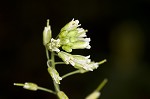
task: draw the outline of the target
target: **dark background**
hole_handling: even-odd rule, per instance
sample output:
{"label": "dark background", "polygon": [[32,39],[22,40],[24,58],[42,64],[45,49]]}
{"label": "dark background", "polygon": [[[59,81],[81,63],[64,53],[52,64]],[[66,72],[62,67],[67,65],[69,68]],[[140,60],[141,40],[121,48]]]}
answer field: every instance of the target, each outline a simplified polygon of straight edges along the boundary
{"label": "dark background", "polygon": [[[150,72],[149,53],[149,49],[150,18],[150,0],[120,0],[122,1],[114,0],[45,0],[5,0],[0,2],[0,91],[0,99],[56,99],[56,97],[52,94],[40,91],[35,92],[26,90],[20,87],[13,86],[13,82],[18,82],[23,83],[27,81],[30,82],[34,82],[41,86],[53,89],[52,81],[46,69],[46,59],[44,46],[42,44],[42,32],[46,24],[46,20],[50,18],[50,23],[52,28],[53,36],[54,37],[58,34],[60,30],[63,26],[74,18],[79,20],[83,28],[89,30],[87,34],[92,39],[91,44],[92,48],[89,50],[76,50],[72,53],[87,55],[91,55],[92,60],[99,61],[106,58],[108,61],[93,72],[90,72],[82,75],[78,74],[69,77],[61,81],[61,89],[67,94],[70,99],[84,99],[84,97],[95,89],[104,78],[108,78],[109,81],[102,91],[101,99],[150,99]],[[58,66],[57,68],[61,75],[70,71],[75,70],[70,66]]]}

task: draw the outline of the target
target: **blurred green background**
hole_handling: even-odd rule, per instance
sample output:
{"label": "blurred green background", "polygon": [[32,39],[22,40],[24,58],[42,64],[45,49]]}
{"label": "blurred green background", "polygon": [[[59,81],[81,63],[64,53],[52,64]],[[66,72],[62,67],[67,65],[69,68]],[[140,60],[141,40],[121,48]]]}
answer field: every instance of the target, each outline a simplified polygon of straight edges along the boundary
{"label": "blurred green background", "polygon": [[[69,77],[65,79],[61,82],[61,89],[72,99],[84,99],[84,97],[95,89],[104,78],[108,78],[109,81],[102,91],[101,99],[150,99],[150,65],[149,58],[150,26],[150,0],[120,0],[122,1],[114,0],[6,0],[0,2],[0,91],[0,99],[57,99],[54,95],[44,92],[40,91],[34,92],[25,90],[20,87],[13,86],[13,82],[34,82],[41,86],[53,89],[52,81],[47,71],[46,64],[46,59],[44,46],[42,44],[42,33],[47,19],[50,19],[50,23],[52,28],[53,36],[54,37],[58,34],[61,28],[73,18],[79,19],[82,27],[89,30],[87,34],[92,39],[91,44],[92,48],[89,50],[76,50],[72,53],[87,55],[91,55],[92,60],[99,61],[106,58],[108,61],[93,72],[90,72],[82,75],[78,74]],[[64,65],[56,67],[60,72],[60,76],[67,72],[74,70],[71,66],[62,66]]]}

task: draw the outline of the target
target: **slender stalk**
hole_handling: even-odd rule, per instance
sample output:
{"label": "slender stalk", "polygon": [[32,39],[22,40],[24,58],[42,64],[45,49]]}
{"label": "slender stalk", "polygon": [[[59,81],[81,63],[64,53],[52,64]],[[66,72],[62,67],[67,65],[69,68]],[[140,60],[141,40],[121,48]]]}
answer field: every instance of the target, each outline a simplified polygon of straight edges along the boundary
{"label": "slender stalk", "polygon": [[106,62],[108,60],[105,59],[101,61],[98,63],[100,65]]}
{"label": "slender stalk", "polygon": [[63,62],[55,62],[55,65],[62,64],[66,64]]}
{"label": "slender stalk", "polygon": [[108,81],[109,80],[105,78],[102,82],[103,83],[99,83],[101,84],[97,87],[96,91],[100,91],[105,85]]}
{"label": "slender stalk", "polygon": [[80,73],[80,70],[77,70],[66,74],[62,76],[62,80],[63,79],[67,77],[75,74]]}
{"label": "slender stalk", "polygon": [[40,90],[54,94],[57,94],[55,92],[49,89],[42,87],[38,86],[38,90]]}
{"label": "slender stalk", "polygon": [[48,61],[50,58],[49,57],[49,53],[47,48],[45,46],[46,52],[46,56]]}
{"label": "slender stalk", "polygon": [[15,86],[24,86],[24,84],[20,83],[14,83]]}
{"label": "slender stalk", "polygon": [[[55,57],[54,54],[55,56],[54,52],[51,52],[51,64],[54,69],[55,67]],[[53,79],[54,88],[55,86],[55,91],[58,92],[60,91],[59,84],[57,84]]]}
{"label": "slender stalk", "polygon": [[51,64],[54,69],[55,67],[55,61],[54,52],[51,52]]}
{"label": "slender stalk", "polygon": [[[55,67],[55,57],[54,54],[55,56],[54,52],[51,52],[51,64],[54,69]],[[59,92],[60,90],[59,85],[53,80],[54,87],[56,92]],[[45,47],[46,48],[46,52],[47,60],[49,61],[50,60],[49,53],[48,49]],[[49,67],[48,63],[47,64]]]}

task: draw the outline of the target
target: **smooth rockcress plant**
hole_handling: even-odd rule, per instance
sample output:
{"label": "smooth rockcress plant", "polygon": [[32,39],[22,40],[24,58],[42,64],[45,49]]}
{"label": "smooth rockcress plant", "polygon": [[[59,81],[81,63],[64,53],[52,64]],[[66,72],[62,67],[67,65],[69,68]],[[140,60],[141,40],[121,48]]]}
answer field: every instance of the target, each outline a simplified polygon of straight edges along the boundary
{"label": "smooth rockcress plant", "polygon": [[[52,78],[54,86],[54,92],[53,90],[41,87],[36,84],[31,82],[21,83],[15,83],[13,84],[17,86],[21,86],[25,89],[31,90],[34,91],[40,90],[48,92],[53,94],[57,96],[57,98],[62,99],[69,99],[67,95],[60,89],[61,80],[62,80],[67,77],[75,74],[80,73],[82,74],[87,72],[92,71],[96,69],[107,60],[105,59],[99,62],[95,62],[90,59],[90,55],[85,56],[76,54],[76,55],[70,53],[75,49],[89,49],[91,48],[90,43],[91,39],[89,38],[87,38],[87,34],[86,34],[88,30],[86,30],[80,27],[79,20],[75,20],[73,19],[62,28],[56,38],[53,38],[52,35],[51,27],[49,24],[49,20],[47,20],[47,25],[44,29],[43,34],[43,45],[44,45],[46,50],[47,64],[47,68],[48,72]],[[68,72],[68,73],[62,76],[61,77],[59,73],[56,69],[56,65],[60,65],[58,64],[65,64],[71,66],[75,68],[75,71]],[[100,96],[100,91],[104,86],[107,82],[107,79],[104,79],[104,80],[92,93],[88,95],[85,99],[98,99]],[[55,57],[58,57],[63,60],[59,62],[55,61]]]}

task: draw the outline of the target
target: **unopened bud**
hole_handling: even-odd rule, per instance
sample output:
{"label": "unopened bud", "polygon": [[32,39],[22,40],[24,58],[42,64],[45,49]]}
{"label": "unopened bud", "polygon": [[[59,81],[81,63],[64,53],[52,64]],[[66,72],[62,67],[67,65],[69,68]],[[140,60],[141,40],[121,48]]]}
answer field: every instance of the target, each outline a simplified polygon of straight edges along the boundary
{"label": "unopened bud", "polygon": [[76,29],[79,25],[80,27],[79,20],[74,20],[74,19],[71,21],[62,28],[61,31],[70,31]]}
{"label": "unopened bud", "polygon": [[63,91],[59,91],[57,94],[59,98],[60,99],[70,99],[68,97]]}
{"label": "unopened bud", "polygon": [[47,20],[47,27],[44,28],[43,35],[43,44],[45,45],[50,42],[51,38],[51,28],[49,24],[49,20]]}
{"label": "unopened bud", "polygon": [[31,91],[36,91],[38,88],[37,84],[28,82],[26,82],[23,87],[24,89],[33,90]]}
{"label": "unopened bud", "polygon": [[90,95],[85,98],[86,99],[98,99],[100,96],[100,92],[96,91],[94,91],[94,92],[90,94]]}
{"label": "unopened bud", "polygon": [[66,51],[67,52],[72,52],[72,48],[71,50],[70,46],[62,46],[62,49]]}
{"label": "unopened bud", "polygon": [[48,67],[48,71],[54,81],[58,84],[60,84],[60,80],[62,80],[62,79],[59,75],[59,74],[56,69],[52,68],[53,67]]}

